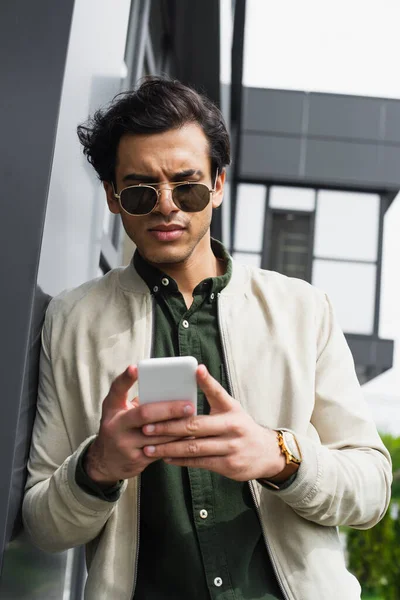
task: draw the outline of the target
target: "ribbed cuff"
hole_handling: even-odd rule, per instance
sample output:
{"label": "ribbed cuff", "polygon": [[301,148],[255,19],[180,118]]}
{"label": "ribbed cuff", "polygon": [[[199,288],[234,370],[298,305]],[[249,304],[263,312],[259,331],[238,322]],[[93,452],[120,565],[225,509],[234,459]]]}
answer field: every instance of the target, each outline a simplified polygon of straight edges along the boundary
{"label": "ribbed cuff", "polygon": [[88,494],[109,502],[116,502],[120,496],[124,481],[122,480],[112,486],[105,488],[101,486],[90,478],[87,474],[84,468],[84,463],[87,452],[93,441],[92,439],[85,447],[78,458],[75,474],[75,481],[80,488]]}

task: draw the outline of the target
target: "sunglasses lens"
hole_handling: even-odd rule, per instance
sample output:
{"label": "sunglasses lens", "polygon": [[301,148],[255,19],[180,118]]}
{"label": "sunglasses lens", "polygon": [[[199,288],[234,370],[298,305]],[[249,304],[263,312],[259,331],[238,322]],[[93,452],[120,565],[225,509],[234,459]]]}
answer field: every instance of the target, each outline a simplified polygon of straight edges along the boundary
{"label": "sunglasses lens", "polygon": [[154,189],[144,186],[142,187],[134,187],[126,188],[121,192],[120,197],[121,205],[126,212],[133,215],[144,215],[150,213],[156,204],[157,202],[157,194]]}
{"label": "sunglasses lens", "polygon": [[173,198],[174,202],[182,211],[189,212],[200,212],[206,207],[210,199],[210,190],[206,185],[194,183],[195,184],[187,183],[175,187],[173,191]]}

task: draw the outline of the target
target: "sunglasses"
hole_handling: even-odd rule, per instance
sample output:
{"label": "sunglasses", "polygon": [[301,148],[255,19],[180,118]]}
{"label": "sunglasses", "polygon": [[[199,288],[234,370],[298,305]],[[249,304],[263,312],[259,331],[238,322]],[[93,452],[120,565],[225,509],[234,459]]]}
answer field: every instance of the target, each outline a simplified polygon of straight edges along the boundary
{"label": "sunglasses", "polygon": [[161,193],[165,190],[171,191],[171,196],[174,203],[179,209],[185,212],[199,212],[205,209],[209,203],[211,195],[216,191],[215,186],[218,175],[218,169],[213,190],[203,183],[191,182],[165,182],[174,187],[168,188],[157,189],[151,185],[145,184],[140,184],[124,188],[117,195],[113,184],[114,196],[118,200],[121,207],[126,213],[135,216],[144,216],[149,214],[155,209],[158,204]]}

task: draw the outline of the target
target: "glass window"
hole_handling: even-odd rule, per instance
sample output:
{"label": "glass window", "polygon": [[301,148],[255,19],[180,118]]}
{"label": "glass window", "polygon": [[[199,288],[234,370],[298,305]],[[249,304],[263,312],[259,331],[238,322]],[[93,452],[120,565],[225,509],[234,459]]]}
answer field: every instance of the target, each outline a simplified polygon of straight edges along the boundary
{"label": "glass window", "polygon": [[338,317],[339,324],[346,333],[353,333],[369,335],[373,332],[375,293],[376,266],[372,264],[332,261],[315,259],[313,265],[313,272],[312,283],[327,292],[332,302]]}
{"label": "glass window", "polygon": [[269,204],[271,208],[296,210],[301,211],[314,211],[315,207],[315,197],[316,193],[314,189],[277,186],[272,186],[270,189]]}
{"label": "glass window", "polygon": [[261,267],[261,254],[253,253],[244,253],[236,252],[233,254],[233,258],[239,262],[245,264],[257,267]]}
{"label": "glass window", "polygon": [[373,262],[377,260],[379,220],[379,196],[375,194],[325,190],[318,192],[318,201],[316,215],[315,237],[314,256],[319,257],[369,261]]}
{"label": "glass window", "polygon": [[269,264],[268,268],[291,277],[295,277],[307,280],[309,276],[310,266],[310,243],[311,215],[295,213],[285,213],[272,211],[272,231],[269,258]]}
{"label": "glass window", "polygon": [[235,250],[239,251],[262,252],[263,236],[264,218],[266,199],[266,186],[262,185],[246,184],[239,184],[237,195],[237,206],[235,228]]}

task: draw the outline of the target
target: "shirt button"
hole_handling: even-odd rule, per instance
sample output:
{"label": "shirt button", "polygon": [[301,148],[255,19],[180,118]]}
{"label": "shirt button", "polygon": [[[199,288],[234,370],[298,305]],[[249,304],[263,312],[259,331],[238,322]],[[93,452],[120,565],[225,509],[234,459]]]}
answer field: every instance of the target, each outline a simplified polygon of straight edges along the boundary
{"label": "shirt button", "polygon": [[208,513],[207,510],[203,509],[201,509],[199,514],[202,519],[206,519],[208,517]]}
{"label": "shirt button", "polygon": [[169,285],[169,279],[165,278],[164,277],[161,281],[162,285],[167,286]]}
{"label": "shirt button", "polygon": [[223,581],[222,580],[220,577],[216,577],[214,580],[214,584],[217,588],[218,587],[222,586]]}
{"label": "shirt button", "polygon": [[154,286],[153,288],[153,292],[156,292],[154,293],[158,292],[159,289],[158,286]]}
{"label": "shirt button", "polygon": [[213,293],[211,293],[210,298],[211,301],[214,300],[215,296],[215,294]]}
{"label": "shirt button", "polygon": [[183,320],[182,322],[182,326],[187,329],[188,327],[189,329],[189,322],[187,320]]}

